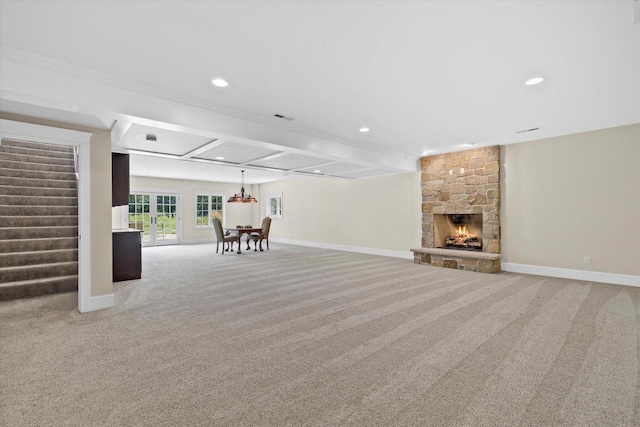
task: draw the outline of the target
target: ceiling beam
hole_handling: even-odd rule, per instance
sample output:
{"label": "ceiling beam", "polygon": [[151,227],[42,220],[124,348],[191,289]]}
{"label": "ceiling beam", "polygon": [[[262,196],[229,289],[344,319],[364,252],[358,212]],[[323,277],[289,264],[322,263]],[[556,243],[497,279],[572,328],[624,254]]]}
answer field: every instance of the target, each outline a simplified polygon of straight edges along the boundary
{"label": "ceiling beam", "polygon": [[132,123],[118,120],[111,129],[111,144],[112,150],[119,145],[123,137],[128,131],[132,125]]}
{"label": "ceiling beam", "polygon": [[362,168],[354,169],[350,170],[341,172],[340,173],[330,174],[328,175],[342,176],[345,174],[353,173],[358,172],[374,169],[370,167],[364,167],[366,168]]}
{"label": "ceiling beam", "polygon": [[251,164],[258,162],[260,162],[270,160],[281,157],[289,153],[285,152],[287,151],[283,151],[281,152],[261,157],[244,162],[240,163],[240,165],[244,165]]}
{"label": "ceiling beam", "polygon": [[152,152],[140,150],[129,149],[127,152],[130,154],[147,156],[164,158],[178,160],[182,158],[178,155],[176,155],[164,153]]}
{"label": "ceiling beam", "polygon": [[335,176],[319,174],[312,174],[307,172],[287,171],[289,170],[262,166],[240,164],[208,159],[196,158],[184,158],[183,156],[139,150],[128,149],[128,153],[134,155],[156,157],[194,162],[204,163],[236,168],[243,168],[255,170],[261,170],[281,173],[284,175],[288,175],[313,176],[346,180],[352,180],[353,178],[339,176]]}
{"label": "ceiling beam", "polygon": [[201,154],[225,143],[226,141],[219,139],[215,139],[185,154],[179,157],[183,159],[187,159]]}
{"label": "ceiling beam", "polygon": [[292,169],[291,172],[303,171],[309,169],[315,169],[319,167],[322,167],[332,165],[341,162],[335,161],[331,161],[329,162],[325,162],[305,167]]}

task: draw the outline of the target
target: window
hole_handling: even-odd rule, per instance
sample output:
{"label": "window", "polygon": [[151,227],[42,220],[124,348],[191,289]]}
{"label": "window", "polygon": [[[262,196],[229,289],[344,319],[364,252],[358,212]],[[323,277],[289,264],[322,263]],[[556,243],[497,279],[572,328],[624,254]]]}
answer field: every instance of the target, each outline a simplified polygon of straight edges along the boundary
{"label": "window", "polygon": [[195,224],[196,228],[209,228],[213,226],[212,218],[218,218],[223,223],[223,214],[224,206],[223,202],[224,198],[224,194],[210,194],[196,193],[196,198],[195,214],[196,212]]}
{"label": "window", "polygon": [[266,200],[267,205],[266,206],[266,215],[274,219],[282,219],[283,204],[283,200],[282,193],[267,195]]}

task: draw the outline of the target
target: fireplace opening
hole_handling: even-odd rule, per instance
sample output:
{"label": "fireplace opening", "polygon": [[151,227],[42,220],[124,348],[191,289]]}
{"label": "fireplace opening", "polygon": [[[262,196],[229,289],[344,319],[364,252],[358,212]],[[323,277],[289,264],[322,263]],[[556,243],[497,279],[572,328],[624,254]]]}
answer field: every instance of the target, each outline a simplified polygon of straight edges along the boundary
{"label": "fireplace opening", "polygon": [[448,249],[452,249],[476,251],[482,251],[482,225],[483,223],[482,214],[434,214],[434,227],[435,247]]}

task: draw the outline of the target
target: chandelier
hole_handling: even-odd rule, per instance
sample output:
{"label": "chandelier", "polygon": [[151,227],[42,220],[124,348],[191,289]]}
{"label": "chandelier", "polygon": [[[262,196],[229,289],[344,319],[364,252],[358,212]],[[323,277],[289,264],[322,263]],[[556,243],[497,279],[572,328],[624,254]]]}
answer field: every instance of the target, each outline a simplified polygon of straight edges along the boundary
{"label": "chandelier", "polygon": [[256,199],[250,195],[245,195],[244,180],[244,170],[242,170],[242,181],[241,190],[240,194],[235,194],[229,198],[227,202],[230,203],[257,203]]}

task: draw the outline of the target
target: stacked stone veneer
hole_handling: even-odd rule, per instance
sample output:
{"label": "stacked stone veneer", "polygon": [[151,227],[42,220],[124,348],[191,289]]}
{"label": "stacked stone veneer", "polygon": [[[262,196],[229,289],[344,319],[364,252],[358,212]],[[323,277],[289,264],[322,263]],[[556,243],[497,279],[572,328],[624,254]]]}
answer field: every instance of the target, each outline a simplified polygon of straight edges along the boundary
{"label": "stacked stone veneer", "polygon": [[[422,214],[422,248],[435,248],[434,237],[435,233],[434,214],[483,214],[482,228],[483,252],[500,255],[500,169],[499,164],[500,146],[490,146],[459,152],[425,157],[421,158]],[[473,264],[473,252],[469,251],[469,255],[464,257],[439,255],[428,257],[431,264],[475,271],[486,269]],[[492,270],[500,270],[499,261],[496,261]],[[462,259],[455,267],[452,262],[447,261]]]}

